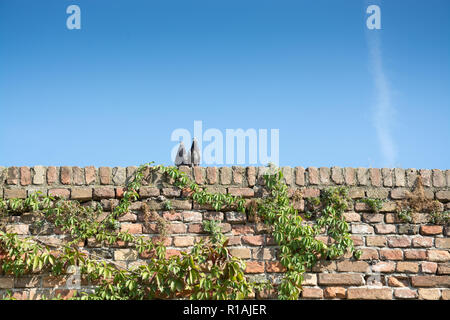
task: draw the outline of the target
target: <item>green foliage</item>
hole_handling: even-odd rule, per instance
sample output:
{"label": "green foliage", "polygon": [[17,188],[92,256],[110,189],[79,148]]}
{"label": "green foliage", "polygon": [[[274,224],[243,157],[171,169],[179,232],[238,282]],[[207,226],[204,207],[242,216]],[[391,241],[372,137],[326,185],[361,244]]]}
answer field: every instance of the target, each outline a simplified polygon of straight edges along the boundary
{"label": "green foliage", "polygon": [[430,213],[430,217],[429,222],[432,223],[437,224],[448,225],[450,222],[450,211],[438,212],[440,211],[434,211]]}
{"label": "green foliage", "polygon": [[383,203],[384,201],[381,199],[367,198],[363,198],[365,199],[361,199],[360,202],[366,203],[371,209],[373,212],[377,213],[382,209]]}
{"label": "green foliage", "polygon": [[399,217],[401,221],[405,222],[410,223],[413,221],[412,211],[409,209],[405,209],[398,211],[398,217]]}

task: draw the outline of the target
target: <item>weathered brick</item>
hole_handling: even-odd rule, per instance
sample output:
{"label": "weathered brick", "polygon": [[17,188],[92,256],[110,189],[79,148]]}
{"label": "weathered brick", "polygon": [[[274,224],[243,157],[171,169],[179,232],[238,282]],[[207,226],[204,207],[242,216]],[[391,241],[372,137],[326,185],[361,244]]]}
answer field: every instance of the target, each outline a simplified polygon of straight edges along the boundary
{"label": "weathered brick", "polygon": [[423,235],[438,235],[442,233],[443,232],[443,228],[442,226],[434,225],[425,225],[420,227],[420,233]]}
{"label": "weathered brick", "polygon": [[417,178],[418,173],[416,169],[410,168],[406,170],[406,186],[410,187],[410,188],[414,186]]}
{"label": "weathered brick", "polygon": [[407,288],[402,288],[398,289],[395,289],[394,291],[394,295],[396,298],[403,299],[413,299],[417,298],[418,295],[416,290],[414,290]]}
{"label": "weathered brick", "polygon": [[22,189],[4,189],[4,198],[7,199],[17,198],[24,199],[27,197],[27,193],[26,190]]}
{"label": "weathered brick", "polygon": [[114,167],[112,170],[112,182],[116,185],[120,186],[125,185],[126,181],[126,168],[120,167]]}
{"label": "weathered brick", "polygon": [[201,212],[191,211],[186,211],[182,213],[183,221],[186,222],[201,222],[203,218],[202,214]]}
{"label": "weathered brick", "polygon": [[442,171],[437,169],[433,169],[432,172],[433,182],[433,186],[436,187],[445,187],[446,185],[446,179],[443,172]]}
{"label": "weathered brick", "polygon": [[15,282],[14,287],[17,288],[34,288],[39,286],[40,281],[40,277],[38,276],[21,276],[23,277],[19,277],[15,278]]}
{"label": "weathered brick", "polygon": [[217,182],[217,168],[215,167],[207,167],[206,170],[206,180],[208,184],[216,184]]}
{"label": "weathered brick", "polygon": [[247,225],[233,225],[232,232],[235,235],[250,234],[254,234],[255,232],[254,226],[246,224]]}
{"label": "weathered brick", "polygon": [[440,294],[440,290],[438,289],[418,289],[419,299],[428,300],[439,300],[441,295]]}
{"label": "weathered brick", "polygon": [[424,248],[433,246],[433,238],[431,237],[416,237],[412,239],[412,245],[413,247]]}
{"label": "weathered brick", "polygon": [[80,186],[85,184],[85,180],[84,169],[76,166],[74,167],[72,167],[72,172],[73,182],[71,182],[75,185]]}
{"label": "weathered brick", "polygon": [[355,170],[356,169],[347,167],[345,168],[344,169],[344,176],[345,184],[351,186],[355,185],[356,183],[356,177]]}
{"label": "weathered brick", "polygon": [[143,228],[142,224],[136,223],[123,223],[122,222],[120,231],[123,232],[127,232],[131,234],[142,234],[143,232]]}
{"label": "weathered brick", "polygon": [[405,170],[400,168],[396,168],[394,169],[395,181],[395,186],[398,187],[402,187],[406,186],[406,183]]}
{"label": "weathered brick", "polygon": [[411,277],[411,280],[412,286],[417,287],[449,287],[450,285],[450,276],[438,276],[432,275],[434,276],[415,276]]}
{"label": "weathered brick", "polygon": [[360,260],[369,260],[378,259],[379,257],[378,250],[369,248],[363,248],[365,249],[361,249],[362,255],[361,253]]}
{"label": "weathered brick", "polygon": [[322,273],[318,275],[318,281],[319,285],[340,285],[357,286],[364,285],[364,279],[362,275],[360,274],[330,274]]}
{"label": "weathered brick", "polygon": [[61,183],[65,185],[67,185],[71,184],[72,180],[72,168],[67,166],[63,166],[62,168],[61,166]]}
{"label": "weathered brick", "polygon": [[450,191],[448,190],[446,191],[437,191],[436,194],[436,199],[443,201],[450,201]]}
{"label": "weathered brick", "polygon": [[190,236],[179,236],[173,238],[173,242],[174,246],[179,247],[186,247],[194,245],[194,237]]}
{"label": "weathered brick", "polygon": [[226,220],[230,223],[245,223],[247,219],[246,214],[241,212],[225,212]]}
{"label": "weathered brick", "polygon": [[305,170],[304,168],[299,166],[295,168],[295,183],[299,186],[304,186],[305,184]]}
{"label": "weathered brick", "polygon": [[389,277],[387,282],[388,286],[393,287],[408,287],[409,285],[408,281],[408,277],[400,276],[393,276]]}
{"label": "weathered brick", "polygon": [[312,271],[315,272],[325,272],[335,271],[337,267],[336,266],[336,262],[334,261],[320,260],[312,267]]}
{"label": "weathered brick", "polygon": [[403,251],[399,249],[381,249],[380,252],[380,258],[384,260],[402,260],[403,258]]}
{"label": "weathered brick", "polygon": [[441,291],[442,299],[443,300],[450,300],[450,289],[444,289]]}
{"label": "weathered brick", "polygon": [[314,167],[308,167],[307,170],[309,182],[310,185],[317,185],[320,183],[319,178],[319,172],[318,168]]}
{"label": "weathered brick", "polygon": [[112,184],[111,179],[111,168],[109,167],[100,167],[99,170],[100,185],[108,185]]}
{"label": "weathered brick", "polygon": [[446,275],[450,274],[450,263],[439,263],[438,265],[437,274],[446,274]]}
{"label": "weathered brick", "polygon": [[388,238],[388,243],[389,247],[402,247],[400,248],[410,247],[411,245],[411,240],[409,237],[401,236],[391,236],[389,237]]}
{"label": "weathered brick", "polygon": [[427,252],[424,250],[404,250],[405,259],[408,260],[426,260],[427,258]]}
{"label": "weathered brick", "polygon": [[266,263],[266,272],[273,273],[278,273],[285,272],[286,270],[286,268],[278,261],[269,261],[267,262]]}
{"label": "weathered brick", "polygon": [[428,260],[431,261],[441,262],[450,261],[450,254],[448,250],[427,250],[427,252]]}
{"label": "weathered brick", "polygon": [[96,199],[103,199],[114,198],[115,196],[115,191],[113,187],[95,187],[93,191],[93,198]]}
{"label": "weathered brick", "polygon": [[345,299],[346,297],[346,289],[343,287],[326,287],[324,290],[324,297],[327,298],[332,299],[336,298],[341,299]]}
{"label": "weathered brick", "polygon": [[358,184],[360,185],[367,186],[369,183],[369,176],[367,168],[357,168],[357,174]]}
{"label": "weathered brick", "polygon": [[48,195],[50,196],[62,198],[69,199],[70,197],[71,192],[70,189],[60,188],[55,188],[53,189],[49,189],[48,191]]}
{"label": "weathered brick", "polygon": [[137,251],[133,249],[116,249],[114,252],[114,260],[123,261],[132,261],[137,259],[138,255]]}
{"label": "weathered brick", "polygon": [[22,166],[24,167],[20,167],[20,183],[22,186],[26,186],[31,184],[31,172],[29,167]]}
{"label": "weathered brick", "polygon": [[394,199],[405,199],[408,195],[409,191],[407,189],[403,188],[396,188],[391,190],[391,198]]}
{"label": "weathered brick", "polygon": [[254,236],[242,236],[242,243],[245,244],[255,246],[260,246],[264,244],[264,236],[262,235],[256,235]]}
{"label": "weathered brick", "polygon": [[251,255],[251,252],[249,248],[229,248],[229,251],[231,255],[242,259],[250,259]]}
{"label": "weathered brick", "polygon": [[386,246],[387,241],[386,237],[382,236],[367,236],[366,239],[366,245],[369,246],[373,246],[382,247]]}
{"label": "weathered brick", "polygon": [[29,225],[27,224],[10,224],[6,225],[5,229],[7,233],[14,233],[20,235],[25,235],[29,234]]}
{"label": "weathered brick", "polygon": [[392,169],[388,168],[383,168],[381,169],[383,180],[383,185],[386,187],[392,187],[393,185],[393,173]]}
{"label": "weathered brick", "polygon": [[254,261],[247,261],[246,264],[245,273],[262,273],[265,271],[265,267],[264,262]]}
{"label": "weathered brick", "polygon": [[382,181],[381,170],[377,168],[371,168],[369,169],[370,179],[372,186],[378,187],[382,186]]}
{"label": "weathered brick", "polygon": [[417,273],[419,270],[419,263],[413,262],[405,262],[401,261],[397,263],[397,269],[396,267],[397,272],[404,273]]}
{"label": "weathered brick", "polygon": [[450,249],[450,238],[436,238],[435,241],[436,248],[439,248]]}
{"label": "weathered brick", "polygon": [[84,168],[85,176],[85,181],[87,185],[95,184],[97,180],[97,171],[95,167],[93,166],[88,166]]}
{"label": "weathered brick", "polygon": [[389,224],[376,224],[375,226],[374,224],[375,230],[375,232],[378,234],[387,234],[394,233],[396,232],[396,228],[395,225]]}
{"label": "weathered brick", "polygon": [[350,188],[349,191],[349,197],[353,199],[357,199],[364,198],[365,196],[365,192],[363,188],[359,188],[357,187],[355,188]]}
{"label": "weathered brick", "polygon": [[160,195],[160,189],[153,187],[141,187],[139,190],[139,194],[141,198],[143,198],[156,197]]}
{"label": "weathered brick", "polygon": [[6,181],[8,185],[17,185],[19,181],[19,168],[15,167],[9,167],[7,170],[7,179]]}
{"label": "weathered brick", "polygon": [[256,168],[254,167],[247,167],[247,179],[248,185],[249,187],[253,187],[256,183]]}
{"label": "weathered brick", "polygon": [[329,185],[330,183],[330,177],[331,171],[330,173],[330,168],[326,167],[320,167],[319,169],[319,173],[320,183],[323,185]]}
{"label": "weathered brick", "polygon": [[196,166],[194,167],[193,168],[193,172],[195,184],[196,183],[200,185],[204,184],[205,180],[205,174],[204,169],[203,167]]}
{"label": "weathered brick", "polygon": [[320,288],[316,288],[304,287],[301,294],[302,298],[309,299],[322,299],[323,297],[323,290]]}
{"label": "weathered brick", "polygon": [[339,185],[344,183],[344,178],[343,171],[341,167],[332,167],[331,170],[331,178],[334,183]]}
{"label": "weathered brick", "polygon": [[177,234],[186,233],[187,226],[185,224],[181,223],[171,223],[169,227],[169,232],[172,234]]}
{"label": "weathered brick", "polygon": [[424,273],[428,273],[435,274],[437,270],[438,266],[438,264],[434,262],[422,262],[421,265],[421,272]]}
{"label": "weathered brick", "polygon": [[355,212],[344,212],[343,216],[344,216],[345,221],[350,222],[360,222],[361,220],[361,215]]}
{"label": "weathered brick", "polygon": [[220,183],[223,185],[230,185],[232,180],[232,171],[230,167],[221,167],[220,170]]}
{"label": "weathered brick", "polygon": [[363,261],[339,261],[341,262],[337,262],[337,270],[341,272],[368,272],[369,268],[369,264],[367,262]]}
{"label": "weathered brick", "polygon": [[14,284],[14,278],[9,276],[0,276],[0,289],[9,289],[13,288]]}
{"label": "weathered brick", "polygon": [[234,196],[240,196],[244,197],[249,198],[254,196],[254,190],[250,188],[243,188],[235,187],[232,187],[228,188],[228,193]]}
{"label": "weathered brick", "polygon": [[372,271],[375,272],[387,273],[391,273],[395,271],[395,263],[390,261],[380,261],[378,262],[372,266]]}
{"label": "weathered brick", "polygon": [[363,216],[363,221],[367,223],[374,223],[383,222],[384,220],[385,215],[383,214],[368,213],[364,213]]}
{"label": "weathered brick", "polygon": [[423,186],[430,187],[432,186],[431,181],[431,170],[427,169],[422,169],[419,171],[422,179],[422,182]]}
{"label": "weathered brick", "polygon": [[348,299],[375,300],[388,300],[392,299],[392,289],[386,288],[348,288],[347,293],[347,297]]}
{"label": "weathered brick", "polygon": [[353,224],[352,223],[351,228],[353,234],[373,234],[373,232],[374,230],[372,226],[365,224]]}
{"label": "weathered brick", "polygon": [[78,188],[72,188],[71,191],[71,199],[76,200],[83,201],[87,200],[91,200],[93,196],[93,193],[92,188],[80,187]]}

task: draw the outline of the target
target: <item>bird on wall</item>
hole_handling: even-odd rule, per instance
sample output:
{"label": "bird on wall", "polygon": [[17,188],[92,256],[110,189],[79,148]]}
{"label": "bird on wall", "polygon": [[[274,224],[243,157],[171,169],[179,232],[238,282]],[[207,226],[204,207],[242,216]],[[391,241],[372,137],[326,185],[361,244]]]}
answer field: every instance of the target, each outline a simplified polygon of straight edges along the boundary
{"label": "bird on wall", "polygon": [[198,166],[200,163],[201,155],[200,157],[200,152],[196,138],[194,138],[192,143],[190,155],[191,165],[194,166]]}
{"label": "bird on wall", "polygon": [[178,166],[185,165],[189,165],[190,163],[190,157],[186,151],[183,141],[181,141],[178,149],[175,161],[175,165]]}

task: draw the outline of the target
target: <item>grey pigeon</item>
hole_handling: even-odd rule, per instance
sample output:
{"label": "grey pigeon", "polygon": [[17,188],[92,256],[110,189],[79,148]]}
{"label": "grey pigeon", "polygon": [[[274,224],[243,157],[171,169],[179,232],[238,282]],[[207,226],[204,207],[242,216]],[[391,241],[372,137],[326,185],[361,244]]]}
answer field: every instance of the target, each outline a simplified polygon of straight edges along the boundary
{"label": "grey pigeon", "polygon": [[186,152],[183,141],[181,141],[178,149],[175,161],[175,165],[177,166],[184,165],[188,164],[189,161],[187,152]]}
{"label": "grey pigeon", "polygon": [[200,163],[200,152],[196,138],[194,138],[192,143],[190,155],[191,162],[192,166],[198,166]]}

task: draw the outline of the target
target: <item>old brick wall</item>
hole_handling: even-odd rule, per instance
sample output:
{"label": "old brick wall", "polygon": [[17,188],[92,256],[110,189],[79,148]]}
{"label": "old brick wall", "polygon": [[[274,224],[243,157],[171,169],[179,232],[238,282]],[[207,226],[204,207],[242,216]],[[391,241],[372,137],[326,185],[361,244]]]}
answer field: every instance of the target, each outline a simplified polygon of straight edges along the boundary
{"label": "old brick wall", "polygon": [[[293,194],[296,189],[301,189],[304,197],[316,197],[327,186],[348,185],[353,202],[345,216],[351,227],[352,237],[357,247],[363,251],[361,259],[357,261],[348,256],[336,261],[322,261],[306,274],[302,298],[309,299],[450,299],[450,226],[429,225],[424,214],[418,216],[412,224],[402,222],[395,213],[397,201],[404,199],[406,190],[412,190],[418,176],[422,177],[426,198],[438,200],[442,211],[450,209],[450,170],[382,169],[368,168],[283,167],[285,178]],[[216,212],[207,206],[201,206],[184,197],[180,190],[173,187],[158,174],[152,174],[140,190],[141,200],[133,204],[130,213],[121,218],[121,229],[151,237],[158,236],[155,224],[143,222],[141,206],[145,201],[151,209],[156,211],[170,223],[170,236],[166,241],[170,254],[176,254],[180,250],[187,250],[204,235],[201,224],[204,219],[217,219],[221,221],[223,230],[230,239],[231,253],[247,261],[247,273],[256,278],[268,278],[274,281],[279,278],[282,271],[277,259],[277,247],[263,224],[252,221],[244,214],[233,212]],[[105,211],[111,210],[111,204],[118,203],[127,180],[131,177],[137,167],[83,167],[47,167],[37,166],[0,168],[0,198],[23,198],[37,190],[50,195],[57,195],[87,203],[92,201],[101,203]],[[181,167],[198,183],[207,186],[210,191],[225,192],[250,198],[260,196],[262,189],[262,175],[267,167],[251,167],[195,168]],[[66,279],[39,274],[18,278],[0,274],[0,293],[8,289],[13,291],[16,297],[26,299],[35,299],[51,292],[70,294],[65,288]],[[145,256],[139,257],[134,249],[123,244],[110,248],[101,248],[92,240],[83,248],[90,253],[112,259],[124,265],[132,265],[145,261]],[[36,235],[43,241],[57,243],[65,236],[52,229],[38,230],[32,226],[30,213],[9,218],[7,229],[25,236]],[[375,213],[365,204],[357,200],[365,197],[385,199],[380,213]],[[164,211],[165,198],[171,201],[175,211]],[[304,202],[300,201],[296,205],[301,213]],[[87,287],[92,285],[82,278],[82,286]]]}

